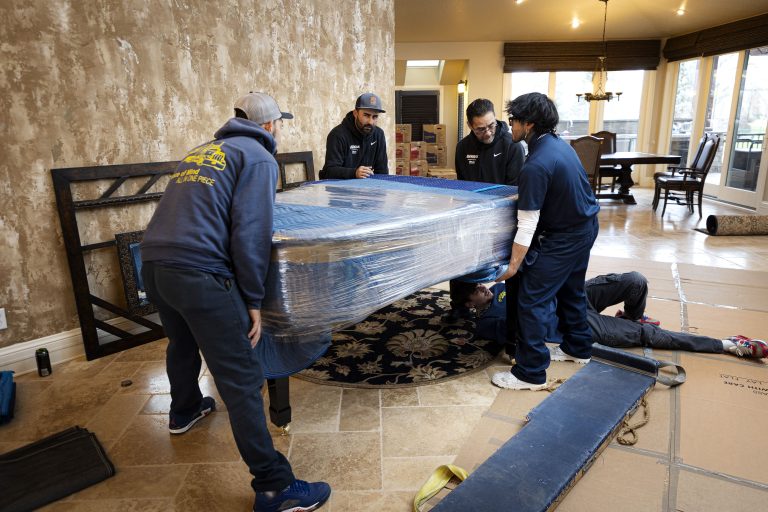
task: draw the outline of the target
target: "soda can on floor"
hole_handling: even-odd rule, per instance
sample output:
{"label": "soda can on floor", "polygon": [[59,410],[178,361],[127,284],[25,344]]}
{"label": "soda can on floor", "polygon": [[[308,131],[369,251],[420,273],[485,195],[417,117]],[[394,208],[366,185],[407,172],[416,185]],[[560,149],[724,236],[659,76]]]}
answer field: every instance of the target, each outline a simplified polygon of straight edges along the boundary
{"label": "soda can on floor", "polygon": [[49,375],[52,373],[52,369],[49,354],[46,348],[37,349],[35,353],[38,371],[39,376],[44,377]]}

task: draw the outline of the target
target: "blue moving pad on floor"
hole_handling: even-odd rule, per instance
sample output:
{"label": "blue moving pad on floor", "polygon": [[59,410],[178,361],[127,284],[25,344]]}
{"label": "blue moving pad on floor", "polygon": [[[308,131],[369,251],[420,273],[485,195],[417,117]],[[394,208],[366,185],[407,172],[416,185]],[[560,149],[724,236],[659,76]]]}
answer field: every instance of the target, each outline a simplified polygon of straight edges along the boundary
{"label": "blue moving pad on floor", "polygon": [[[454,512],[504,510],[520,512],[537,512],[553,510],[617,433],[624,419],[634,411],[656,382],[659,368],[670,364],[595,344],[591,362],[568,379],[546,399],[529,413],[526,425],[431,510],[435,512]],[[675,385],[682,383],[685,377],[683,369],[679,367],[677,379],[658,378],[660,382]],[[514,391],[514,393],[525,393],[530,391]]]}

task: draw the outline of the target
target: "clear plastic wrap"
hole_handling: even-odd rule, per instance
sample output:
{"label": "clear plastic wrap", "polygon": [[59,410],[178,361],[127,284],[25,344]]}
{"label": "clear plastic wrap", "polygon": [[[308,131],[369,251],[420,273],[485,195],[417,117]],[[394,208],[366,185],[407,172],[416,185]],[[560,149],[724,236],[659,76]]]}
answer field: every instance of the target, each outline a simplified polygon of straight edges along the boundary
{"label": "clear plastic wrap", "polygon": [[262,317],[265,331],[277,341],[299,341],[303,338],[314,339],[362,320],[375,311],[414,292],[437,283],[508,262],[516,215],[517,188],[513,187],[447,180],[379,175],[372,179],[315,182],[278,194],[276,201],[272,256]]}

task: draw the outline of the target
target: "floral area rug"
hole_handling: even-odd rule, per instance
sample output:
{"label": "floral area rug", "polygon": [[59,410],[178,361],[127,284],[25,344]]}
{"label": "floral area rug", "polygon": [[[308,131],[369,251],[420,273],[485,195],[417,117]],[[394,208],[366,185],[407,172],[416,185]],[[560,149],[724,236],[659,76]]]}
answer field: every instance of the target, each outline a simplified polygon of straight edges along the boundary
{"label": "floral area rug", "polygon": [[384,387],[405,387],[436,383],[486,368],[503,347],[492,341],[474,337],[474,321],[464,319],[455,324],[443,324],[440,317],[450,309],[449,292],[429,289],[420,291],[378,311],[359,323],[333,334],[333,342],[327,352],[309,368],[295,375],[301,379],[323,384],[365,388]]}

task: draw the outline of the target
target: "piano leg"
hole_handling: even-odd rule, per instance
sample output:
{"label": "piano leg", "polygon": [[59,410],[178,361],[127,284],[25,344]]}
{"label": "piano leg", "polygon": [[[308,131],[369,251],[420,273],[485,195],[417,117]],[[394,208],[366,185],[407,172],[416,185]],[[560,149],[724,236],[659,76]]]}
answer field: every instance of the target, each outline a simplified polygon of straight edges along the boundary
{"label": "piano leg", "polygon": [[275,425],[282,428],[287,434],[291,417],[291,410],[289,398],[289,379],[286,377],[277,379],[267,379],[269,399],[270,404],[269,409],[270,421]]}

